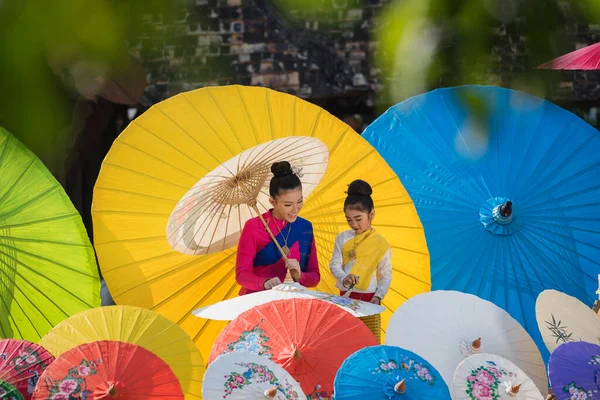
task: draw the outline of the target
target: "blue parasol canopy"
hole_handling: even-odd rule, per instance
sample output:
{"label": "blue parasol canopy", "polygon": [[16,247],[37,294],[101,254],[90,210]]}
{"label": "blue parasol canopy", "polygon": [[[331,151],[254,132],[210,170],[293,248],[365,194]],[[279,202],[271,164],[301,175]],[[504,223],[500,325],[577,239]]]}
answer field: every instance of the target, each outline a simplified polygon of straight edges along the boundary
{"label": "blue parasol canopy", "polygon": [[431,257],[432,290],[457,290],[476,295],[503,308],[524,326],[537,343],[546,361],[549,356],[537,327],[535,315],[535,300],[544,289],[555,289],[576,297],[591,306],[598,286],[597,277],[600,271],[600,135],[597,130],[573,114],[544,100],[521,92],[496,87],[464,86],[437,90],[414,97],[392,107],[369,126],[363,135],[381,154],[398,175],[413,200],[423,224]]}

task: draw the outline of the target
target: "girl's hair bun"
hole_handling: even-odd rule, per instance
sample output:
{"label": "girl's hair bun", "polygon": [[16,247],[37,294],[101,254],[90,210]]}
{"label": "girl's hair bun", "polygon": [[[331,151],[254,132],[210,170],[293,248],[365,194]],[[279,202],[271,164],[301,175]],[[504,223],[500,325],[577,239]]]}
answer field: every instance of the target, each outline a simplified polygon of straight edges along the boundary
{"label": "girl's hair bun", "polygon": [[366,181],[362,180],[355,180],[349,184],[347,192],[348,196],[371,196],[373,192],[371,187]]}
{"label": "girl's hair bun", "polygon": [[282,162],[277,162],[271,165],[271,172],[273,173],[274,177],[282,177],[284,176],[293,174],[293,171],[289,162],[285,161],[280,161]]}

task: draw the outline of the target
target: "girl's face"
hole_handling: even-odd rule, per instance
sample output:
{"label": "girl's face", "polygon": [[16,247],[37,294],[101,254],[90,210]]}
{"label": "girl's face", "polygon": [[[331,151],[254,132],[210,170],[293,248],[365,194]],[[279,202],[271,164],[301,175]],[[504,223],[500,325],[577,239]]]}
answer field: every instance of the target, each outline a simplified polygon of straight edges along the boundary
{"label": "girl's face", "polygon": [[371,222],[374,216],[374,210],[369,213],[359,210],[348,208],[345,211],[346,219],[350,228],[354,231],[356,235],[360,234],[370,229],[371,229]]}
{"label": "girl's face", "polygon": [[302,188],[299,188],[291,190],[283,191],[275,198],[270,197],[269,201],[273,207],[273,215],[277,218],[291,223],[295,221],[301,208],[303,207],[303,197]]}

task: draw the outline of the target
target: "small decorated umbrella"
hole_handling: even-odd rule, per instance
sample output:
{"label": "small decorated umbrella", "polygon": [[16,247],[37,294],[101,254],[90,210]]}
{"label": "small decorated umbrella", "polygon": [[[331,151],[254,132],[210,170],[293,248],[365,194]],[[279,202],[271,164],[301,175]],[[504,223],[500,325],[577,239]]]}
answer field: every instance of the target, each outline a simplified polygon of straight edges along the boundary
{"label": "small decorated umbrella", "polygon": [[203,395],[206,400],[225,398],[231,400],[288,400],[296,399],[301,400],[306,398],[298,382],[293,379],[287,371],[266,357],[248,353],[236,352],[220,356],[209,366],[204,377],[203,388]]}
{"label": "small decorated umbrella", "polygon": [[371,400],[406,399],[415,400],[419,399],[442,400],[450,399],[448,388],[441,376],[429,363],[413,352],[394,346],[381,345],[364,348],[354,353],[344,361],[335,378],[334,391],[336,400],[352,400],[367,399]]}
{"label": "small decorated umbrella", "polygon": [[522,400],[541,400],[545,399],[533,382],[519,367],[502,357],[490,354],[475,354],[461,361],[454,374],[453,399],[458,400],[503,399],[515,398]]}
{"label": "small decorated umbrella", "polygon": [[578,341],[600,344],[600,316],[587,306],[576,298],[554,290],[545,290],[538,297],[536,304],[536,315],[539,329],[545,344],[549,351],[553,352],[557,347],[563,343]]}
{"label": "small decorated umbrella", "polygon": [[305,394],[309,394],[316,390],[331,397],[335,375],[344,360],[351,354],[364,347],[378,344],[376,339],[364,323],[333,304],[316,299],[289,299],[276,301],[261,305],[243,313],[226,327],[216,341],[210,355],[209,364],[220,355],[235,352],[247,352],[265,356],[280,365],[300,383]]}
{"label": "small decorated umbrella", "polygon": [[46,350],[43,347],[25,340],[7,339],[2,339],[0,342],[0,399],[6,399],[10,400],[12,396],[16,399],[30,399],[36,385],[44,370],[54,361],[54,357]]}
{"label": "small decorated umbrella", "polygon": [[[320,142],[327,148],[327,168],[318,185],[306,198],[300,215],[312,223],[320,266],[329,265],[336,236],[348,227],[342,209],[347,185],[355,179],[367,179],[374,189],[373,197],[377,208],[375,227],[388,241],[393,249],[394,274],[403,278],[392,280],[392,285],[383,302],[382,329],[386,328],[391,313],[407,298],[430,289],[429,255],[423,229],[413,204],[396,175],[373,147],[347,125],[320,108],[296,97],[265,88],[236,86],[204,88],[183,93],[156,104],[133,121],[114,143],[104,161],[95,187],[92,211],[95,247],[103,276],[116,303],[133,305],[155,310],[183,327],[206,357],[212,344],[225,325],[223,321],[201,319],[192,315],[193,310],[238,296],[239,286],[235,279],[236,248],[232,246],[245,219],[256,214],[248,205],[249,194],[256,195],[256,207],[263,213],[268,207],[265,184],[269,177],[267,166],[270,161],[292,160],[303,169],[301,180],[308,190],[315,186],[322,171],[324,156]],[[321,268],[321,280],[317,290],[326,293],[339,294],[329,268]],[[211,186],[201,187],[210,181],[228,193],[237,187],[239,196],[211,196]],[[218,225],[227,229],[217,230],[214,241],[201,230],[212,227],[217,219],[230,222]],[[319,165],[310,166],[302,160],[317,158]],[[214,204],[214,213],[202,209],[203,204]]]}
{"label": "small decorated umbrella", "polygon": [[385,310],[382,306],[341,296],[334,295],[307,289],[298,283],[285,283],[275,287],[270,290],[253,293],[220,302],[194,311],[193,314],[197,317],[216,320],[232,320],[236,318],[245,311],[262,304],[277,300],[281,300],[293,298],[317,299],[329,302],[336,305],[356,317],[363,317],[378,314]]}
{"label": "small decorated umbrella", "polygon": [[99,341],[78,346],[64,353],[44,372],[33,394],[33,399],[69,400],[74,399],[137,399],[141,400],[184,399],[183,393],[177,377],[165,362],[159,357],[142,347],[128,343],[115,341]]}
{"label": "small decorated umbrella", "polygon": [[538,348],[524,328],[506,312],[492,303],[472,295],[453,291],[434,291],[416,296],[406,302],[395,313],[390,321],[386,343],[408,349],[420,355],[431,363],[440,373],[447,383],[452,382],[455,369],[464,358],[480,353],[496,354],[513,362],[528,374],[542,393],[546,393],[548,387],[545,366]]}
{"label": "small decorated umbrella", "polygon": [[567,70],[600,70],[600,43],[595,43],[564,55],[547,62],[537,67],[540,69]]}
{"label": "small decorated umbrella", "polygon": [[392,107],[368,127],[363,135],[380,153],[399,176],[415,204],[427,235],[427,243],[431,256],[432,290],[454,290],[474,294],[503,308],[524,327],[537,343],[545,358],[549,356],[537,327],[535,312],[536,297],[545,289],[559,290],[590,304],[598,287],[597,277],[600,272],[600,219],[594,217],[600,212],[600,137],[597,130],[575,115],[549,102],[522,92],[497,87],[465,86],[440,89],[416,96]]}
{"label": "small decorated umbrella", "polygon": [[39,343],[47,349],[56,357],[79,345],[100,341],[116,341],[128,343],[143,347],[160,357],[172,370],[179,380],[186,399],[195,399],[201,397],[201,378],[204,372],[204,364],[201,354],[189,337],[179,326],[161,315],[146,309],[128,306],[111,306],[92,309],[75,315],[65,320],[50,331]]}
{"label": "small decorated umbrella", "polygon": [[570,342],[559,345],[551,355],[548,366],[548,371],[550,383],[553,392],[558,400],[585,399],[600,399],[600,345],[592,344],[584,342]]}

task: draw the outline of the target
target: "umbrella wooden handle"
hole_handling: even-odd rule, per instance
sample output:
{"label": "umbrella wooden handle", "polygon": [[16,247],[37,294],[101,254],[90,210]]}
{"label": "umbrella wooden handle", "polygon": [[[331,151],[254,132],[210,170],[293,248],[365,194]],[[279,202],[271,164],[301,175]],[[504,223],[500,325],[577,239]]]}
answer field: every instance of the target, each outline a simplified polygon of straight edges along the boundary
{"label": "umbrella wooden handle", "polygon": [[[266,231],[267,231],[277,248],[280,252],[287,265],[288,259],[285,253],[279,244],[259,210],[256,204],[250,205],[255,211],[258,215],[264,226]],[[300,280],[300,276],[297,271],[291,271],[287,269],[286,275],[284,283],[292,283]]]}

